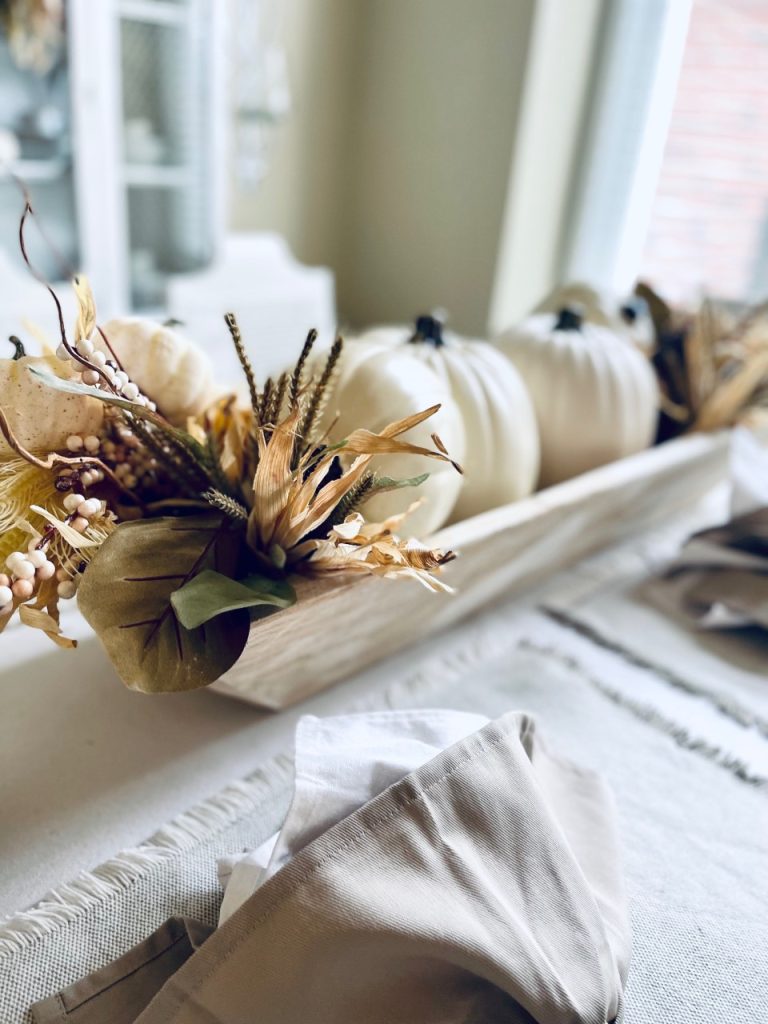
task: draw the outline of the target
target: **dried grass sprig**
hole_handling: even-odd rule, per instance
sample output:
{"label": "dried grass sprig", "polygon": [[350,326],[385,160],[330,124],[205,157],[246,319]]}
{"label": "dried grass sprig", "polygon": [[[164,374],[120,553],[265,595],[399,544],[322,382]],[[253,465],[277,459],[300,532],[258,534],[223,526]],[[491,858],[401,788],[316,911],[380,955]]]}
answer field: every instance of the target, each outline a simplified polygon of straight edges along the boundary
{"label": "dried grass sprig", "polygon": [[336,507],[329,519],[328,526],[333,527],[341,523],[351,514],[358,511],[361,506],[371,495],[375,488],[376,476],[371,472],[365,476],[347,492]]}
{"label": "dried grass sprig", "polygon": [[233,521],[243,523],[247,522],[248,516],[248,511],[242,504],[221,491],[212,488],[204,492],[202,496],[211,506],[222,512]]}
{"label": "dried grass sprig", "polygon": [[317,339],[318,335],[316,329],[311,329],[308,334],[303,346],[301,353],[291,376],[289,396],[289,400],[291,407],[298,405],[300,395],[304,385],[304,373],[307,361]]}
{"label": "dried grass sprig", "polygon": [[249,358],[246,352],[238,322],[234,313],[225,313],[225,321],[231,336],[242,369],[246,379],[252,408],[257,425],[261,424],[258,389],[254,372]]}
{"label": "dried grass sprig", "polygon": [[335,341],[331,349],[322,372],[319,378],[310,389],[307,397],[306,406],[299,424],[298,435],[303,441],[305,450],[313,444],[313,433],[322,415],[328,400],[333,380],[343,351],[343,339],[339,336]]}

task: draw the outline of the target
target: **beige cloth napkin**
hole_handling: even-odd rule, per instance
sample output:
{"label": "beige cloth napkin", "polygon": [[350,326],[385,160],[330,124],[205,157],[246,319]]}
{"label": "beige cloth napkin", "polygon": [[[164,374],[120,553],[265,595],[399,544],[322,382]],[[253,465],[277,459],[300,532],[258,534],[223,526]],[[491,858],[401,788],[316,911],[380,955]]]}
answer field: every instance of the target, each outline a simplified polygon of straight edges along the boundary
{"label": "beige cloth napkin", "polygon": [[514,712],[454,745],[321,836],[253,895],[167,983],[139,1020],[140,1024],[309,1024],[396,1024],[534,1020],[546,1024],[611,1021],[619,1011],[629,957],[629,939],[611,800],[601,779],[549,754],[536,736],[533,721]]}
{"label": "beige cloth napkin", "polygon": [[658,606],[672,608],[700,629],[728,629],[754,625],[768,631],[768,506],[732,519],[728,524],[697,533],[687,541],[676,560],[665,571],[665,575],[645,586],[645,595]]}
{"label": "beige cloth napkin", "polygon": [[[173,974],[140,1016],[136,1024],[393,1024],[493,1024],[536,1021],[542,1024],[601,1024],[614,1019],[620,1010],[629,957],[629,935],[611,796],[600,778],[550,754],[537,736],[532,718],[513,712],[453,745],[320,836],[268,881]],[[38,1021],[95,1024],[106,1019],[95,997],[87,1014],[38,1017]],[[107,985],[107,968],[96,987]],[[114,976],[113,998],[122,981]]]}

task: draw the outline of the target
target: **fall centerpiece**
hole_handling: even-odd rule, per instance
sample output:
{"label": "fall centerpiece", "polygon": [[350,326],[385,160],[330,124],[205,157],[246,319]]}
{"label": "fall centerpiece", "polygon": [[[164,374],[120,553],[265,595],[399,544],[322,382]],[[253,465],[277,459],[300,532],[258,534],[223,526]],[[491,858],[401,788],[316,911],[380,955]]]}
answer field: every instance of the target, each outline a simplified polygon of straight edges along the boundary
{"label": "fall centerpiece", "polygon": [[449,589],[437,574],[454,555],[396,535],[409,509],[380,522],[367,522],[357,509],[376,492],[416,486],[427,477],[392,479],[371,468],[373,458],[406,453],[455,465],[436,433],[431,448],[410,443],[402,436],[434,415],[440,406],[416,410],[378,431],[352,429],[332,443],[321,426],[343,344],[338,338],[324,359],[314,356],[315,333],[310,333],[295,367],[258,387],[234,315],[224,318],[244,373],[248,397],[216,393],[207,356],[171,327],[131,318],[98,326],[88,282],[81,276],[74,281],[79,313],[72,335],[68,335],[58,299],[60,339],[57,349],[32,358],[15,337],[13,356],[0,361],[0,557],[0,630],[17,614],[23,625],[40,629],[62,648],[76,646],[60,629],[59,604],[76,596],[83,615],[98,635],[126,686],[143,691],[181,691],[211,684],[238,660],[255,620],[296,602],[295,578],[356,574],[415,579],[433,591]]}

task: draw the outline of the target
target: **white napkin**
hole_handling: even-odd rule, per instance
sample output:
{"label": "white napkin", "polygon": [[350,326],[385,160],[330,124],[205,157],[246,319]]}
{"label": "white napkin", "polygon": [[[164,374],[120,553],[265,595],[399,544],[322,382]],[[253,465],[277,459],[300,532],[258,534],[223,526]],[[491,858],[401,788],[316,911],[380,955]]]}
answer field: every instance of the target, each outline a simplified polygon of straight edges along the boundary
{"label": "white napkin", "polygon": [[730,475],[732,484],[731,507],[732,518],[746,514],[768,505],[768,448],[751,432],[744,428],[735,428],[731,436],[730,459]]}
{"label": "white napkin", "polygon": [[304,716],[298,721],[295,737],[295,777],[293,798],[281,830],[256,849],[234,858],[221,858],[218,863],[219,878],[226,891],[218,919],[221,925],[265,882],[305,846],[364,804],[450,746],[488,724],[489,718],[473,713],[437,709],[423,710],[382,711],[323,718]]}

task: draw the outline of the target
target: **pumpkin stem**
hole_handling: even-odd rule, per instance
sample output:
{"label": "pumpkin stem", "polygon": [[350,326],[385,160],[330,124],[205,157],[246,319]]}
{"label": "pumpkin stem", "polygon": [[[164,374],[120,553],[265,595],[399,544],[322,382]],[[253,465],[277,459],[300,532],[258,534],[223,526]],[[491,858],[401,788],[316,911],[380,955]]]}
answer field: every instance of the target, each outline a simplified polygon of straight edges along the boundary
{"label": "pumpkin stem", "polygon": [[15,352],[12,358],[12,361],[17,361],[26,356],[25,348],[21,340],[16,335],[11,335],[8,339],[9,343],[14,346]]}
{"label": "pumpkin stem", "polygon": [[440,320],[431,315],[419,315],[416,320],[414,333],[409,340],[409,343],[413,343],[428,342],[436,347],[442,347],[445,343],[442,332],[443,326]]}
{"label": "pumpkin stem", "polygon": [[568,306],[560,309],[554,326],[554,330],[580,330],[583,324],[583,312],[576,306]]}
{"label": "pumpkin stem", "polygon": [[629,325],[634,324],[640,316],[647,313],[648,309],[647,304],[643,298],[639,296],[632,296],[621,306],[619,311],[623,321]]}

